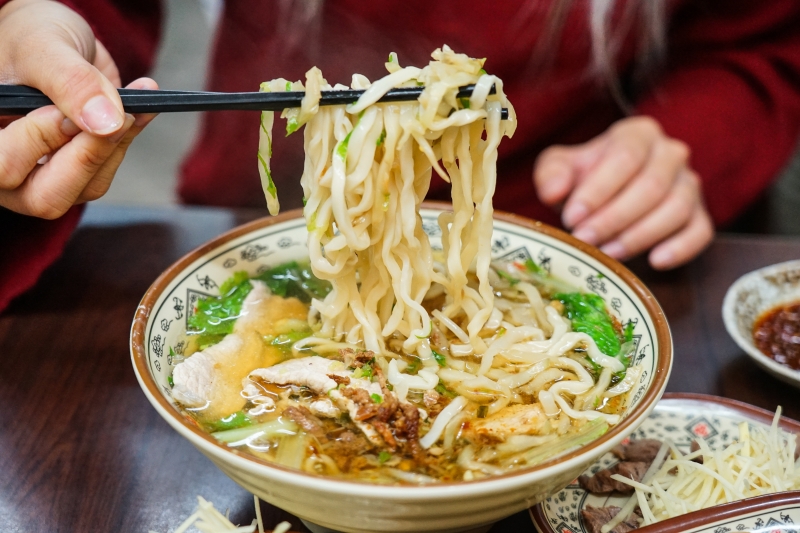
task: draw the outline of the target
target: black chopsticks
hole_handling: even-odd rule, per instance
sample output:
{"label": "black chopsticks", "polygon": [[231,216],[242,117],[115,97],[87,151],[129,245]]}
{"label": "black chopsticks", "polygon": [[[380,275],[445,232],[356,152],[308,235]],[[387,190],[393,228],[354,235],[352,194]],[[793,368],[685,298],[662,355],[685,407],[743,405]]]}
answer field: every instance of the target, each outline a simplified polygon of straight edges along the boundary
{"label": "black chopsticks", "polygon": [[[305,92],[300,91],[286,92],[265,92],[221,93],[193,91],[118,89],[125,111],[131,113],[153,113],[234,110],[280,111],[287,108],[299,107]],[[52,105],[52,101],[38,90],[27,86],[0,85],[0,116],[23,115],[41,107]],[[365,92],[362,90],[334,90],[322,92],[320,105],[343,105],[355,102]],[[385,102],[412,101],[418,99],[424,88],[420,87],[393,88],[378,101]],[[474,89],[474,85],[460,87],[457,98],[468,98]],[[503,109],[502,119],[508,119],[508,109]],[[494,86],[489,94],[495,94]]]}

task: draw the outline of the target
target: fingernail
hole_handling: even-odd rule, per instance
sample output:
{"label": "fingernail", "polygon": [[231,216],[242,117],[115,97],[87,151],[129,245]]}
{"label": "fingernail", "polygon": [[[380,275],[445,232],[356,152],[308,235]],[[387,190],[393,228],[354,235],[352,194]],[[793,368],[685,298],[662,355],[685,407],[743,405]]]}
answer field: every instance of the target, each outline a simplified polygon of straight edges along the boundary
{"label": "fingernail", "polygon": [[589,213],[589,209],[585,204],[578,202],[569,202],[562,215],[562,220],[565,226],[569,228],[572,228],[585,218]]}
{"label": "fingernail", "polygon": [[674,253],[670,250],[666,248],[658,248],[651,252],[649,259],[651,264],[654,268],[666,268],[674,263]]}
{"label": "fingernail", "polygon": [[593,245],[597,243],[598,239],[597,232],[593,229],[589,227],[582,227],[573,232],[573,236],[578,239],[588,244]]}
{"label": "fingernail", "polygon": [[66,136],[73,137],[78,134],[81,130],[71,119],[65,118],[62,122],[60,128],[61,132]]}
{"label": "fingernail", "polygon": [[124,118],[119,111],[108,98],[102,95],[98,95],[90,99],[84,106],[81,113],[81,119],[90,132],[100,135],[105,135],[117,131],[124,122]]}
{"label": "fingernail", "polygon": [[114,134],[108,137],[109,142],[116,144],[116,143],[120,142],[125,135],[130,129],[133,125],[136,119],[130,114],[125,114],[125,121],[122,127]]}
{"label": "fingernail", "polygon": [[618,259],[625,257],[627,255],[627,251],[624,245],[619,241],[613,241],[606,244],[599,249],[607,255],[613,258]]}

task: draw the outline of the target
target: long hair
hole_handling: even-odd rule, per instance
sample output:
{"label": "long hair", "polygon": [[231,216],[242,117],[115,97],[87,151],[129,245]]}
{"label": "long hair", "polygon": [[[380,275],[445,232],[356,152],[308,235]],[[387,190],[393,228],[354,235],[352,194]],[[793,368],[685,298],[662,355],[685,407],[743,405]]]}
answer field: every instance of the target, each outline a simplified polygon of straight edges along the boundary
{"label": "long hair", "polygon": [[[589,14],[592,48],[592,72],[606,83],[618,104],[627,111],[630,107],[623,93],[615,66],[615,59],[620,47],[626,24],[634,23],[639,29],[637,57],[637,78],[644,78],[654,71],[662,62],[666,54],[666,17],[665,0],[630,0],[623,17],[622,30],[612,34],[610,21],[615,9],[616,0],[591,0]],[[557,3],[570,3],[574,0],[556,0]]]}
{"label": "long hair", "polygon": [[[659,67],[666,54],[666,0],[552,0],[546,19],[545,29],[539,37],[532,51],[530,67],[543,72],[554,59],[554,51],[561,35],[568,14],[579,3],[588,4],[587,16],[592,48],[592,58],[589,74],[607,87],[618,104],[627,111],[630,107],[622,90],[615,62],[624,38],[631,28],[637,28],[637,65],[635,76],[639,81],[644,80]],[[285,31],[284,39],[287,47],[313,44],[319,25],[324,0],[278,0],[279,20],[287,21],[282,26]],[[512,30],[525,31],[524,24],[543,8],[543,0],[525,0],[520,7],[520,16],[508,24]],[[621,1],[626,2],[618,24],[612,28],[613,17],[620,10],[618,5]]]}

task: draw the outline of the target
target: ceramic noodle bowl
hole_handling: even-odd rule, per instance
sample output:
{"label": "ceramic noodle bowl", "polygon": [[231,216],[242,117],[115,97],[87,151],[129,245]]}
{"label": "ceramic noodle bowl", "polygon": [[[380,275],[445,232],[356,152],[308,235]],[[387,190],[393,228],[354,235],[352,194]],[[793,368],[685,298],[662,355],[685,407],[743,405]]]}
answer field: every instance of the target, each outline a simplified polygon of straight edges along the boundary
{"label": "ceramic noodle bowl", "polygon": [[[184,419],[172,398],[168,381],[174,362],[173,355],[183,351],[181,340],[198,298],[218,294],[220,284],[238,270],[254,275],[267,267],[307,258],[306,225],[300,210],[262,219],[228,232],[182,258],[159,277],[145,295],[135,315],[131,336],[132,363],[143,392],[162,417],[239,485],[268,502],[302,518],[316,531],[369,532],[477,531],[502,518],[536,504],[562,488],[639,426],[648,416],[665,389],[672,362],[672,341],[666,320],[654,297],[628,269],[595,249],[554,228],[509,214],[496,212],[491,254],[495,260],[532,261],[550,273],[583,291],[596,293],[604,299],[610,312],[624,324],[631,321],[636,349],[635,362],[645,369],[632,392],[621,422],[595,441],[540,464],[473,481],[450,482],[419,486],[385,486],[318,476],[270,463],[226,447]],[[437,215],[450,207],[445,204],[425,204],[421,212],[424,228],[434,248],[441,246]]]}

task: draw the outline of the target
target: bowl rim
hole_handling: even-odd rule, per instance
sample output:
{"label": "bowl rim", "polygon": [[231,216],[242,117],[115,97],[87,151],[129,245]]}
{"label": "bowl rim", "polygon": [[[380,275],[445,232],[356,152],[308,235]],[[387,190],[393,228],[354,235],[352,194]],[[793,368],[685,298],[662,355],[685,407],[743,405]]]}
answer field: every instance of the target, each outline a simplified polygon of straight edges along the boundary
{"label": "bowl rim", "polygon": [[737,311],[736,298],[750,280],[793,268],[800,270],[800,260],[791,260],[766,266],[749,272],[739,277],[727,290],[723,300],[722,309],[723,323],[728,333],[742,350],[756,362],[766,369],[787,379],[796,386],[800,386],[800,370],[795,370],[785,365],[779,363],[762,352],[754,344],[751,338],[742,335],[737,325],[738,312]]}
{"label": "bowl rim", "polygon": [[[570,452],[531,467],[523,468],[499,475],[470,481],[456,481],[425,485],[380,485],[363,481],[347,480],[318,476],[279,465],[254,457],[242,454],[219,443],[209,435],[187,421],[165,398],[150,372],[146,357],[145,329],[154,304],[167,286],[182,271],[201,256],[242,235],[304,216],[301,209],[294,209],[278,215],[261,218],[231,229],[186,254],[167,268],[149,287],[138,306],[133,320],[130,337],[131,358],[136,376],[146,396],[167,422],[206,455],[235,465],[250,472],[257,470],[282,478],[285,482],[321,490],[327,485],[329,489],[336,492],[393,499],[428,499],[439,496],[445,498],[481,493],[494,486],[523,486],[539,479],[536,475],[555,467],[567,468],[580,461],[581,457],[598,448],[609,448],[634,430],[638,421],[647,417],[663,394],[671,371],[673,356],[673,345],[670,330],[664,313],[654,296],[639,278],[622,264],[566,232],[541,222],[499,210],[494,210],[493,219],[519,226],[558,240],[586,254],[620,277],[640,300],[654,324],[655,336],[659,341],[658,363],[654,371],[651,385],[637,405],[623,420],[599,438]],[[452,205],[446,202],[424,201],[419,209],[452,211]]]}

